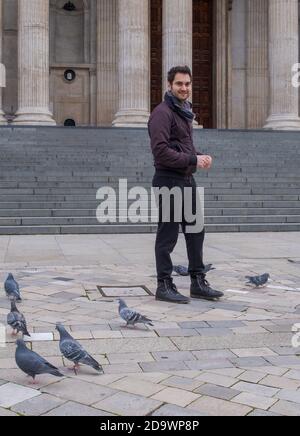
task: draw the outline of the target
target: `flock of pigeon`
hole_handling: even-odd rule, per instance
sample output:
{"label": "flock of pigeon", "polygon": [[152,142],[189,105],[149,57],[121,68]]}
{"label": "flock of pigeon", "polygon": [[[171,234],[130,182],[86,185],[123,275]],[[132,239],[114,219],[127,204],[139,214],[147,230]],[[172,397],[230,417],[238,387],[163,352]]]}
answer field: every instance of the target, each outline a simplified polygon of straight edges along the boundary
{"label": "flock of pigeon", "polygon": [[[7,296],[11,302],[11,310],[7,317],[7,323],[13,330],[12,335],[17,335],[20,331],[23,335],[23,338],[16,341],[17,346],[15,356],[16,364],[22,371],[33,379],[33,385],[37,375],[46,374],[50,374],[57,377],[62,377],[64,376],[60,371],[41,356],[28,348],[24,341],[24,336],[30,337],[24,315],[17,309],[17,303],[22,301],[19,285],[11,273],[9,274],[4,284],[4,288]],[[56,329],[60,335],[60,341],[59,345],[60,351],[65,358],[71,361],[74,365],[71,369],[77,374],[80,364],[90,366],[103,375],[103,368],[82,346],[79,342],[74,339],[67,331],[63,325],[58,323]],[[134,310],[128,308],[124,300],[119,299],[119,315],[126,322],[126,326],[134,326],[138,323],[153,326],[152,321]],[[269,281],[269,273],[264,275],[255,277],[246,277],[249,281],[248,283],[254,284],[256,287],[263,286]],[[184,267],[180,266],[173,269],[180,275],[187,275],[189,271]],[[208,265],[208,271],[213,270],[212,265]]]}
{"label": "flock of pigeon", "polygon": [[[17,346],[15,355],[15,359],[18,367],[25,373],[32,378],[34,383],[37,375],[46,374],[50,374],[59,377],[63,377],[63,374],[54,366],[48,362],[41,356],[27,348],[23,338],[16,341]],[[99,363],[70,335],[62,324],[57,324],[56,327],[60,335],[60,340],[59,347],[63,356],[74,363],[72,370],[77,374],[80,364],[90,366],[100,373],[103,373],[103,369]],[[12,335],[16,335],[20,332],[25,336],[30,337],[24,315],[18,309],[16,303],[22,301],[19,285],[14,278],[12,274],[9,274],[4,284],[4,288],[7,296],[11,302],[11,310],[7,317],[7,323],[13,330]],[[134,326],[139,323],[153,326],[152,321],[146,317],[133,310],[128,308],[124,300],[119,299],[119,313],[121,318],[125,321],[127,326]]]}
{"label": "flock of pigeon", "polygon": [[[270,274],[266,273],[265,274],[258,276],[246,276],[245,278],[248,280],[246,284],[256,285],[254,286],[259,287],[265,286],[268,282],[270,278]],[[178,266],[174,266],[173,270],[179,275],[182,276],[189,276],[189,272],[187,267],[180,265],[176,265]],[[210,264],[205,266],[205,270],[204,273],[207,273],[211,271],[217,269],[212,266],[212,264]]]}

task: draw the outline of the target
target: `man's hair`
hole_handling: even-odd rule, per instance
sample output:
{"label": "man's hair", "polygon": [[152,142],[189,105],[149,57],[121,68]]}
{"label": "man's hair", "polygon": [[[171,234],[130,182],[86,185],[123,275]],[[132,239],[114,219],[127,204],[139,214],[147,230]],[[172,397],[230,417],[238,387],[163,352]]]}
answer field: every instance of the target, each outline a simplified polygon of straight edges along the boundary
{"label": "man's hair", "polygon": [[187,66],[175,66],[177,67],[173,67],[168,73],[168,82],[172,84],[174,83],[175,77],[177,73],[186,74],[188,74],[192,81],[192,74],[191,69]]}

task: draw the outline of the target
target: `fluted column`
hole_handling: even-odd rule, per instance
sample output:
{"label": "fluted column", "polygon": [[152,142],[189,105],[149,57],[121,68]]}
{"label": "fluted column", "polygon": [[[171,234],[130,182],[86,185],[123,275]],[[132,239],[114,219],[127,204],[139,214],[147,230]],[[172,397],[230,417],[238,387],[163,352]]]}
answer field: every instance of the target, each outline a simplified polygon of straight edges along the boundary
{"label": "fluted column", "polygon": [[264,0],[248,0],[247,11],[248,28],[247,41],[247,129],[253,129],[262,128],[268,115],[268,64],[268,3]]}
{"label": "fluted column", "polygon": [[117,105],[118,101],[118,53],[117,49],[118,31],[118,0],[98,0],[97,3],[97,124],[98,126],[111,124],[118,109]]}
{"label": "fluted column", "polygon": [[113,125],[117,127],[145,127],[148,121],[150,110],[150,47],[149,38],[150,34],[149,23],[149,0],[119,0],[119,94],[118,110]]}
{"label": "fluted column", "polygon": [[214,101],[216,121],[216,127],[220,129],[224,129],[228,127],[228,38],[228,0],[219,0],[215,4],[216,8],[214,20],[214,29],[216,42],[215,49],[216,74],[215,83],[216,93],[215,91]]}
{"label": "fluted column", "polygon": [[188,65],[192,70],[193,53],[192,49],[193,37],[193,0],[163,0],[163,90],[166,90],[167,78],[167,73],[172,67],[180,65]]}
{"label": "fluted column", "polygon": [[300,129],[299,106],[299,89],[293,87],[292,82],[292,66],[298,62],[299,56],[298,0],[269,0],[269,54],[271,97],[270,113],[265,126],[266,129],[289,130]]}
{"label": "fluted column", "polygon": [[19,83],[18,92],[19,106],[14,123],[22,125],[56,125],[49,108],[49,0],[19,0],[18,5],[18,77]]}
{"label": "fluted column", "polygon": [[2,0],[0,0],[0,125],[7,124],[6,120],[4,117],[4,113],[2,109],[2,87],[5,87],[5,68],[3,64],[2,63],[2,37],[3,39],[2,30],[2,11],[3,7]]}

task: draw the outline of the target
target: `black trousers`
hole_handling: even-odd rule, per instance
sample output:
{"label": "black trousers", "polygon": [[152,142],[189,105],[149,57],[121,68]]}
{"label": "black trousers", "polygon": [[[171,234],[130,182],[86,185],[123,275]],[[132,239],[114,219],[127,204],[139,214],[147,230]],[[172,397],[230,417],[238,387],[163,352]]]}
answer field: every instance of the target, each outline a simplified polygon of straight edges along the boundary
{"label": "black trousers", "polygon": [[180,207],[182,208],[182,220],[177,223],[176,212],[176,207],[178,210],[178,203],[174,203],[173,197],[171,195],[170,208],[170,218],[169,222],[165,222],[163,215],[163,203],[165,198],[160,195],[158,204],[159,218],[157,235],[155,247],[157,274],[158,281],[164,280],[171,277],[173,270],[171,255],[178,241],[179,231],[181,226],[185,237],[187,252],[189,263],[189,274],[194,275],[204,273],[205,267],[203,260],[203,246],[205,235],[205,229],[197,233],[187,232],[187,227],[193,224],[185,220],[184,210],[186,200],[184,194],[184,188],[191,188],[192,195],[191,197],[193,214],[196,214],[196,204],[197,188],[196,183],[193,177],[187,177],[162,175],[157,172],[153,179],[153,188],[160,188],[165,187],[169,189],[176,187],[180,189],[182,194],[182,202]]}

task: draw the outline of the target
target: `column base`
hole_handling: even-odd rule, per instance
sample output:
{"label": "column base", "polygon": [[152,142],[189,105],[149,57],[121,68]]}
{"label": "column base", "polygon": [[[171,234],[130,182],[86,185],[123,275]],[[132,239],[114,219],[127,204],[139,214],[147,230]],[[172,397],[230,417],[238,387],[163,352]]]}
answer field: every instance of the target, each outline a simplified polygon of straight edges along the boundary
{"label": "column base", "polygon": [[6,118],[5,119],[4,114],[1,110],[0,112],[0,126],[6,125],[8,124]]}
{"label": "column base", "polygon": [[116,114],[115,119],[112,124],[115,127],[124,127],[139,128],[143,128],[147,127],[150,115],[150,113],[146,111],[138,111],[127,110],[129,111],[123,110],[125,111],[121,111]]}
{"label": "column base", "polygon": [[55,126],[56,124],[55,120],[54,120],[52,115],[49,111],[45,111],[37,112],[33,110],[32,111],[28,110],[26,112],[24,111],[19,110],[16,114],[16,118],[14,120],[12,124],[14,125],[18,125],[45,126]]}
{"label": "column base", "polygon": [[269,130],[300,130],[300,119],[298,116],[291,114],[279,114],[277,115],[272,115],[268,118],[265,127],[264,125],[264,129]]}

